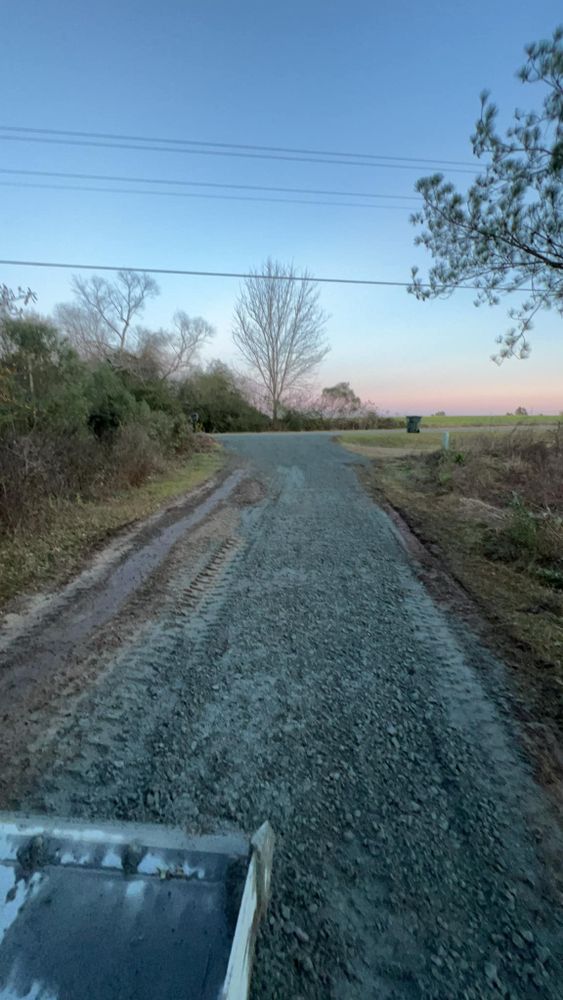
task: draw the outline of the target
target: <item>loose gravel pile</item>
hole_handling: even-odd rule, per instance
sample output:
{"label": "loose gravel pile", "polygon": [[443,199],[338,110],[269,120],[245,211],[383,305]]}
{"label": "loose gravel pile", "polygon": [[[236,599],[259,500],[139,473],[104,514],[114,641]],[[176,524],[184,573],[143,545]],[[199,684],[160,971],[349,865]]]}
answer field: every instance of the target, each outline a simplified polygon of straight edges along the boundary
{"label": "loose gravel pile", "polygon": [[227,447],[248,462],[247,491],[178,544],[166,574],[145,598],[143,614],[106,656],[107,665],[96,685],[68,707],[42,748],[45,764],[41,779],[18,805],[70,814],[179,823],[196,832],[255,829],[268,817],[277,834],[272,905],[260,937],[253,983],[253,1000],[417,998],[563,997],[561,902],[543,855],[559,841],[547,807],[518,749],[518,733],[503,704],[503,666],[433,604],[416,577],[389,522],[362,490],[350,456],[324,435],[252,435],[226,438]]}

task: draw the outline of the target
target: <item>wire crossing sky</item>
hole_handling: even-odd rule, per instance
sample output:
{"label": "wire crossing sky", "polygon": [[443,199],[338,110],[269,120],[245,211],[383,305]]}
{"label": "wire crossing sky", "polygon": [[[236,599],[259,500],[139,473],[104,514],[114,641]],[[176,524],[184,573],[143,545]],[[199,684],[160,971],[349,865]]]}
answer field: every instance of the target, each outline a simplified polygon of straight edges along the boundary
{"label": "wire crossing sky", "polygon": [[[210,271],[176,268],[162,268],[151,266],[114,265],[105,263],[56,262],[0,259],[0,265],[85,271],[107,271],[116,272],[124,270],[155,275],[166,275],[196,277],[221,278],[244,280],[248,278],[266,278],[271,281],[301,282],[309,279],[310,275],[268,275],[261,273],[235,271],[229,272]],[[314,280],[319,284],[330,284],[399,287],[409,288],[411,283],[376,279],[331,277],[315,275]],[[450,287],[466,290],[476,290],[481,286],[469,284],[457,284],[453,286],[444,286],[444,292]],[[521,287],[519,291],[532,292],[533,288]],[[431,286],[421,283],[425,289]]]}
{"label": "wire crossing sky", "polygon": [[507,125],[515,107],[535,107],[541,99],[538,87],[524,87],[515,77],[526,43],[550,35],[561,16],[559,0],[513,5],[504,0],[476,0],[472,6],[398,0],[392,5],[356,0],[347,5],[291,0],[276,6],[253,0],[234,4],[162,0],[157,11],[145,0],[77,7],[68,0],[28,5],[6,0],[1,14],[4,37],[16,41],[4,48],[0,71],[3,99],[0,146],[0,282],[34,288],[42,313],[69,299],[73,262],[156,263],[161,294],[147,305],[143,325],[165,328],[176,308],[204,317],[218,329],[207,356],[236,362],[230,334],[237,277],[259,269],[268,255],[331,280],[320,285],[332,350],[318,375],[321,386],[349,380],[356,392],[392,412],[505,412],[519,405],[552,413],[563,409],[560,380],[563,346],[556,316],[542,313],[536,320],[530,361],[496,367],[489,361],[497,335],[506,330],[508,300],[495,309],[474,308],[471,288],[437,301],[421,303],[407,293],[413,264],[425,275],[430,262],[414,242],[415,230],[409,221],[419,202],[414,186],[418,177],[441,171],[463,190],[481,168],[469,141],[480,110],[479,92],[490,89]]}
{"label": "wire crossing sky", "polygon": [[140,183],[160,185],[189,186],[244,190],[277,192],[358,198],[397,199],[420,203],[421,197],[414,195],[389,194],[378,192],[364,192],[307,188],[277,187],[258,185],[223,183],[208,181],[199,181],[173,180],[166,178],[136,177],[101,174],[75,173],[60,171],[52,171],[21,169],[11,170],[0,167],[0,174],[39,177],[49,177],[67,179],[97,180],[110,182],[117,181],[124,183]]}
{"label": "wire crossing sky", "polygon": [[[154,145],[147,141],[131,140],[127,142],[111,136],[107,139],[91,138],[78,138],[79,133],[71,133],[72,137],[62,133],[55,137],[35,134],[38,130],[27,130],[29,134],[0,134],[0,141],[90,147],[107,149],[128,150],[207,156],[232,157],[265,160],[273,160],[373,168],[393,168],[421,172],[429,165],[436,169],[440,169],[440,164],[428,159],[417,159],[413,157],[374,156],[369,159],[362,159],[353,154],[335,154],[332,159],[323,154],[300,152],[257,152],[266,147],[258,147],[234,145],[227,149],[225,144],[208,144],[216,147],[220,145],[224,148],[198,148],[176,145],[172,146],[161,143],[180,140],[154,140],[160,144]],[[448,168],[451,172],[475,175],[477,171],[476,166],[465,167],[452,166]]]}
{"label": "wire crossing sky", "polygon": [[[141,143],[153,143],[215,148],[223,150],[241,150],[288,154],[300,154],[320,157],[324,156],[343,157],[354,159],[378,161],[405,161],[430,164],[436,163],[435,159],[424,159],[410,157],[328,150],[299,149],[282,147],[262,146],[248,144],[207,142],[201,140],[123,135],[108,133],[83,132],[66,130],[0,125],[0,132],[27,134],[34,136],[56,135],[77,138],[124,140]],[[446,160],[436,166],[464,166],[475,167],[474,163],[467,161],[454,161]]]}

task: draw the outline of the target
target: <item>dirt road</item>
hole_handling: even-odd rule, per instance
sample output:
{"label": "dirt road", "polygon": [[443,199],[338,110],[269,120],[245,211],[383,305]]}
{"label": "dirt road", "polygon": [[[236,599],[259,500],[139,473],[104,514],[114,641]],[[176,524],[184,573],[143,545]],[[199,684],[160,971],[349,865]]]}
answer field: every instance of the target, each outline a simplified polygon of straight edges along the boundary
{"label": "dirt road", "polygon": [[[50,627],[50,673],[43,674],[44,701],[26,719],[23,699],[17,718],[3,701],[3,723],[21,736],[22,726],[31,726],[25,761],[7,755],[1,805],[76,815],[176,822],[196,831],[254,829],[268,817],[278,834],[272,907],[258,946],[253,1000],[413,998],[563,997],[561,898],[551,872],[561,843],[550,809],[521,752],[517,727],[506,706],[503,667],[462,625],[432,604],[389,521],[364,492],[354,467],[359,461],[323,435],[247,435],[223,440],[243,469],[242,477],[206,517],[181,534],[164,562],[108,621],[72,649],[47,621],[19,638],[16,648],[22,686],[33,676],[38,635]],[[68,683],[58,684],[57,656]]]}

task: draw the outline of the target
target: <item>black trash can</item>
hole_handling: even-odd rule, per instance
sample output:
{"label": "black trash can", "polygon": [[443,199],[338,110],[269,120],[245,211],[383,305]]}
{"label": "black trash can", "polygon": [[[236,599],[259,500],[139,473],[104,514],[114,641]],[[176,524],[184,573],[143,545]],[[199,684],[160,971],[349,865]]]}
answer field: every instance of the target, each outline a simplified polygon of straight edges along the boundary
{"label": "black trash can", "polygon": [[407,426],[407,433],[420,433],[420,425],[422,418],[421,416],[406,416]]}

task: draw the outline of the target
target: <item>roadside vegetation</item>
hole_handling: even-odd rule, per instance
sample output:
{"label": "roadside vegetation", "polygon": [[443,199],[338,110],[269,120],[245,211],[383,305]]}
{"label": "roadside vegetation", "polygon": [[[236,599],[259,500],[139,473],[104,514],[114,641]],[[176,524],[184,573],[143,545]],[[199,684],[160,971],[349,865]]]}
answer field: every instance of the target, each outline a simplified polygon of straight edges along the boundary
{"label": "roadside vegetation", "polygon": [[[73,320],[91,331],[91,340],[80,345],[52,321],[22,309],[30,303],[31,292],[14,293],[3,287],[0,303],[0,600],[6,600],[21,590],[70,573],[86,553],[112,532],[158,509],[166,500],[185,492],[213,474],[221,463],[220,450],[199,432],[210,421],[227,427],[263,418],[238,391],[230,372],[217,364],[200,371],[195,365],[195,352],[201,330],[209,337],[211,329],[182,314],[180,335],[175,342],[162,336],[152,341],[145,335],[125,347],[123,339],[116,346],[104,335],[100,316],[72,313]],[[216,416],[211,418],[205,407],[207,398],[215,400]],[[201,420],[193,411],[201,405]],[[184,367],[190,353],[191,367]],[[223,412],[216,401],[223,398]]]}
{"label": "roadside vegetation", "polygon": [[194,489],[219,471],[223,463],[221,449],[215,448],[208,451],[191,455],[186,461],[170,464],[166,470],[152,476],[140,487],[124,487],[102,497],[59,500],[50,505],[49,516],[27,531],[4,532],[0,540],[0,604],[43,585],[64,580],[78,570],[85,556],[100,547],[115,533],[146,518],[164,505]]}
{"label": "roadside vegetation", "polygon": [[[524,666],[534,668],[534,679],[546,695],[541,710],[563,722],[563,475],[563,423],[547,430],[515,429],[510,432],[453,434],[448,452],[436,447],[416,455],[405,450],[401,456],[372,446],[373,461],[366,473],[369,487],[375,495],[400,513],[416,535],[473,597],[489,620],[497,627],[495,637],[518,653]],[[397,440],[400,435],[388,435],[388,440]],[[350,436],[342,435],[344,444]]]}
{"label": "roadside vegetation", "polygon": [[196,485],[216,471],[220,463],[219,450],[194,430],[183,405],[188,383],[177,386],[159,378],[157,372],[141,376],[130,367],[118,367],[110,361],[83,361],[52,324],[34,315],[3,317],[0,328],[0,600],[5,600],[23,589],[70,572],[84,554],[115,530],[158,509],[162,503]]}

